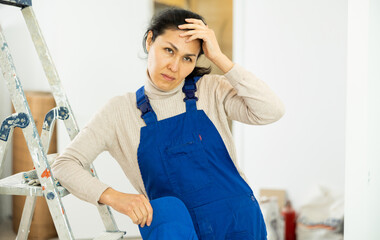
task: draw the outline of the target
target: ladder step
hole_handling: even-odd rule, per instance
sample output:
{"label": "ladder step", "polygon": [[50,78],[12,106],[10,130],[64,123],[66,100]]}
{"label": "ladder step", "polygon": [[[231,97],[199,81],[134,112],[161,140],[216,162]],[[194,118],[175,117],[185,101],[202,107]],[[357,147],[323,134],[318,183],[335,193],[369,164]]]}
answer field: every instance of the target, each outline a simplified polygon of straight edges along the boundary
{"label": "ladder step", "polygon": [[[25,183],[23,176],[24,172],[21,172],[14,175],[9,176],[0,180],[0,194],[9,195],[16,195],[37,196],[43,196],[42,191],[42,187],[40,186],[32,186]],[[61,197],[65,196],[69,194],[68,190],[61,186],[57,186],[58,193]]]}
{"label": "ladder step", "polygon": [[127,232],[118,231],[120,232],[104,232],[99,236],[93,239],[94,240],[113,240],[122,239],[124,234]]}
{"label": "ladder step", "polygon": [[20,7],[25,7],[30,6],[32,5],[32,1],[30,0],[1,0],[0,3],[4,4],[9,5]]}

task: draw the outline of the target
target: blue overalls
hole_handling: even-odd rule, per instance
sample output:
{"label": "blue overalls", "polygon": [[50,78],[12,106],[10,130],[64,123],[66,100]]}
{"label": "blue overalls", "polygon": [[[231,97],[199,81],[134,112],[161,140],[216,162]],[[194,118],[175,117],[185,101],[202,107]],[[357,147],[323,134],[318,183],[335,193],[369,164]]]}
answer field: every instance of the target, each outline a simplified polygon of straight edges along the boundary
{"label": "blue overalls", "polygon": [[[197,111],[196,82],[200,77],[186,78],[182,91],[185,93],[186,112],[157,122],[156,116],[142,87],[136,93],[137,106],[142,112],[141,116],[147,125],[140,129],[141,136],[137,154],[138,162],[146,191],[150,201],[160,198],[170,196],[180,199],[185,205],[191,217],[198,238],[202,240],[236,239],[265,240],[267,235],[266,228],[259,205],[249,185],[242,179],[235,166],[218,131],[202,109]],[[171,232],[175,235],[176,228],[163,225],[166,231]],[[155,219],[155,209],[153,208],[153,221],[151,226],[159,223],[159,219]],[[174,237],[170,239],[181,239]]]}

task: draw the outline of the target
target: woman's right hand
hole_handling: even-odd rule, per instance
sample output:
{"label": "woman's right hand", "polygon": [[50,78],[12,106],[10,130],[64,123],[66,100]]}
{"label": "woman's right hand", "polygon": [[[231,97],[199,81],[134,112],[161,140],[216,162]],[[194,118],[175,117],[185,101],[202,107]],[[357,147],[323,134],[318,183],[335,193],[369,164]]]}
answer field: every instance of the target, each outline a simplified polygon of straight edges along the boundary
{"label": "woman's right hand", "polygon": [[99,199],[99,203],[105,204],[110,206],[117,211],[124,214],[129,216],[134,224],[140,224],[141,227],[144,227],[145,225],[150,226],[153,216],[153,210],[147,198],[142,194],[129,194],[120,192],[115,190],[111,188],[107,188],[102,194]]}

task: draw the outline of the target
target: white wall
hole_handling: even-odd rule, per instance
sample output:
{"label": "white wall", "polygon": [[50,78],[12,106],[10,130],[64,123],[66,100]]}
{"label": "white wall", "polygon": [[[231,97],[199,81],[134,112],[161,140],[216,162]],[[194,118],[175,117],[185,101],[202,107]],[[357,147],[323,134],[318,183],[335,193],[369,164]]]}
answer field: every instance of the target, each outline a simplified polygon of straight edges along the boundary
{"label": "white wall", "polygon": [[286,189],[296,209],[300,206],[317,185],[327,186],[337,194],[344,193],[345,127],[346,65],[347,25],[347,0],[328,1],[294,0],[290,1],[276,0],[234,0],[234,51],[235,61],[240,63],[267,83],[279,96],[285,104],[286,112],[282,119],[275,123],[263,126],[249,126],[235,123],[234,127],[239,157],[248,178],[257,195],[260,188],[275,188]]}
{"label": "white wall", "polygon": [[[79,125],[81,129],[100,106],[113,96],[136,90],[144,81],[141,76],[145,74],[145,60],[138,58],[144,56],[141,45],[143,34],[153,11],[151,1],[147,0],[137,1],[128,0],[96,1],[84,0],[80,1],[70,0],[61,1],[39,0],[33,2],[34,10],[48,46],[61,78],[61,80]],[[24,86],[24,90],[50,90],[19,9],[7,7],[0,7],[0,21],[10,46],[18,73]],[[88,238],[96,235],[103,229],[103,225],[95,207],[79,200],[72,196],[63,198],[63,200],[75,238]],[[127,192],[135,192],[115,161],[106,153],[100,156],[95,162],[95,167],[102,180],[119,190]],[[115,217],[120,229],[127,230],[127,236],[139,235],[138,229],[127,216],[123,216],[114,211]],[[5,84],[1,83],[0,111],[2,119],[9,114],[9,101],[5,101],[4,88]],[[60,151],[68,144],[69,140],[62,124],[58,126],[59,136],[58,143]],[[9,215],[10,211],[3,212],[0,208],[1,217]],[[8,208],[10,208],[9,200],[5,200]]]}
{"label": "white wall", "polygon": [[378,201],[380,194],[380,151],[379,147],[380,137],[380,110],[379,106],[380,100],[380,44],[380,0],[348,0],[348,32],[347,105],[347,121],[346,130],[347,134],[346,145],[346,191],[345,199],[346,203],[345,210],[345,240],[362,239],[375,240],[380,239],[380,232],[378,228],[380,208]]}
{"label": "white wall", "polygon": [[[368,225],[369,230],[367,239],[374,240],[380,239],[380,230],[378,227],[379,220],[380,206],[377,201],[380,197],[380,143],[380,106],[379,108],[380,100],[380,26],[380,0],[369,0],[369,42],[368,51],[369,55],[368,62],[368,110],[369,108],[368,117],[368,169],[365,173],[369,180],[364,184],[368,186],[366,194],[367,208],[368,218],[364,221],[360,222],[359,219],[354,216],[349,219],[349,224],[353,226],[360,224],[364,226]],[[348,194],[346,194],[346,198],[350,198],[357,194],[352,187]],[[354,205],[348,205],[347,208],[354,209],[355,202]],[[356,238],[349,235],[348,240]],[[356,229],[357,233],[360,233],[360,229]],[[355,160],[361,162],[360,158]],[[362,177],[358,175],[354,178]]]}

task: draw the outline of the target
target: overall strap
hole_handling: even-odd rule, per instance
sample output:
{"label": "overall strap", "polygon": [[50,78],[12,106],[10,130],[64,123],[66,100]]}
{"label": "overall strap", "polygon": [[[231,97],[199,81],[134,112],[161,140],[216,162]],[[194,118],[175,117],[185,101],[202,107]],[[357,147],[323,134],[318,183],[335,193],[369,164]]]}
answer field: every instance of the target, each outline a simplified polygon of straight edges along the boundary
{"label": "overall strap", "polygon": [[136,94],[136,98],[137,108],[139,108],[142,114],[141,113],[141,118],[145,121],[146,125],[157,122],[157,117],[151,106],[149,102],[149,98],[147,97],[145,93],[144,86],[141,87],[141,88],[137,90]]}
{"label": "overall strap", "polygon": [[186,96],[184,99],[184,100],[186,104],[186,111],[196,111],[197,109],[196,102],[198,99],[195,95],[196,90],[197,92],[196,82],[202,77],[201,76],[197,76],[193,77],[186,77],[184,85],[182,89]]}

